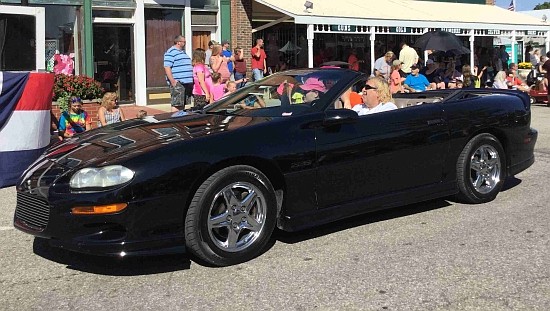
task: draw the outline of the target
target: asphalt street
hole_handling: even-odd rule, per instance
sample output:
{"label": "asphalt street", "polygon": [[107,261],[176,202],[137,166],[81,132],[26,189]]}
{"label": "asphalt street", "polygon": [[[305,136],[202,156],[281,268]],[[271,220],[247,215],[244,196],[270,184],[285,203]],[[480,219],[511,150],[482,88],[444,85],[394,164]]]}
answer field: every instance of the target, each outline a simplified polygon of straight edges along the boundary
{"label": "asphalt street", "polygon": [[539,105],[533,107],[533,126],[539,130],[535,164],[526,171],[508,179],[504,190],[493,202],[479,205],[466,205],[447,200],[437,200],[370,214],[299,233],[276,233],[271,246],[262,256],[243,264],[222,268],[203,267],[185,255],[118,259],[80,255],[52,248],[41,240],[14,229],[12,223],[16,201],[14,187],[0,189],[0,310],[550,310],[550,177],[550,108]]}

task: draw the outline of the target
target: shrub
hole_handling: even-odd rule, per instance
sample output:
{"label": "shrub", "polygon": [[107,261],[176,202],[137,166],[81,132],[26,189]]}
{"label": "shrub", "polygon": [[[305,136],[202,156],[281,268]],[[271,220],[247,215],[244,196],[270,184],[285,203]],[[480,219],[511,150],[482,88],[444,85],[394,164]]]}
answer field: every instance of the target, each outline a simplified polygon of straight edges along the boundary
{"label": "shrub", "polygon": [[82,99],[92,99],[101,98],[106,91],[101,87],[101,83],[87,76],[76,76],[61,74],[56,74],[54,79],[53,100],[58,100],[61,98],[68,98],[72,96],[76,96]]}
{"label": "shrub", "polygon": [[61,95],[57,100],[57,102],[58,106],[61,111],[69,111],[69,105],[70,107],[69,101],[70,97],[71,96],[63,94],[65,95]]}
{"label": "shrub", "polygon": [[532,69],[533,66],[532,65],[530,62],[520,62],[518,65],[518,69]]}

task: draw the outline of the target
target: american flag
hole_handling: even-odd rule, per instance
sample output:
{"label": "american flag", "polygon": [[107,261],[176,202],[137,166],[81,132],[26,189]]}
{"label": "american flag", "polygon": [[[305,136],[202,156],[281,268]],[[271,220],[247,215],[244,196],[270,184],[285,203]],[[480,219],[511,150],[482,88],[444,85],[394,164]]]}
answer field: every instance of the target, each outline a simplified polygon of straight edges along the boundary
{"label": "american flag", "polygon": [[50,112],[52,100],[52,93],[54,78],[54,74],[44,73],[12,72],[0,71],[0,188],[15,184],[18,178],[28,166],[40,156],[49,144],[50,136]]}
{"label": "american flag", "polygon": [[511,0],[509,7],[508,5],[508,10],[511,11],[515,11],[515,1],[513,0]]}

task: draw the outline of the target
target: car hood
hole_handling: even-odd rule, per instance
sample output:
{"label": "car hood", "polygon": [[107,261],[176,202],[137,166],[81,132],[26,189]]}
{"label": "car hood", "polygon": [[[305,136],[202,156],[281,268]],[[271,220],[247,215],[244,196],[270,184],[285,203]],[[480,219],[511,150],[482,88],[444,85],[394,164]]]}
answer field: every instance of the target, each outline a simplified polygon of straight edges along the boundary
{"label": "car hood", "polygon": [[143,119],[134,119],[100,128],[67,139],[63,142],[53,146],[46,153],[47,158],[65,167],[72,168],[90,165],[106,165],[117,161],[126,159],[176,143],[193,140],[212,135],[220,135],[226,132],[240,130],[245,127],[255,126],[273,120],[273,118],[261,117],[214,115],[194,113],[173,119],[170,114],[163,114]]}

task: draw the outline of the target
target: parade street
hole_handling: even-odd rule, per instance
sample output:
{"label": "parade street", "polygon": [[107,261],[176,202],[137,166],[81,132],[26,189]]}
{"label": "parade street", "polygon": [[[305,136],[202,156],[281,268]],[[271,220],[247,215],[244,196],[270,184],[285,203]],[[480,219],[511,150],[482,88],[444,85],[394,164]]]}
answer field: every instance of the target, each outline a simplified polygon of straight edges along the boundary
{"label": "parade street", "polygon": [[361,216],[298,233],[276,232],[268,250],[257,258],[240,265],[221,268],[204,267],[186,255],[131,258],[105,258],[78,254],[52,248],[45,242],[13,228],[13,216],[16,203],[15,187],[0,189],[0,310],[549,310],[550,303],[550,108],[536,104],[532,107],[533,117],[532,126],[538,129],[539,135],[535,151],[536,161],[530,168],[507,181],[504,189],[493,202],[477,205],[467,205],[441,199]]}

